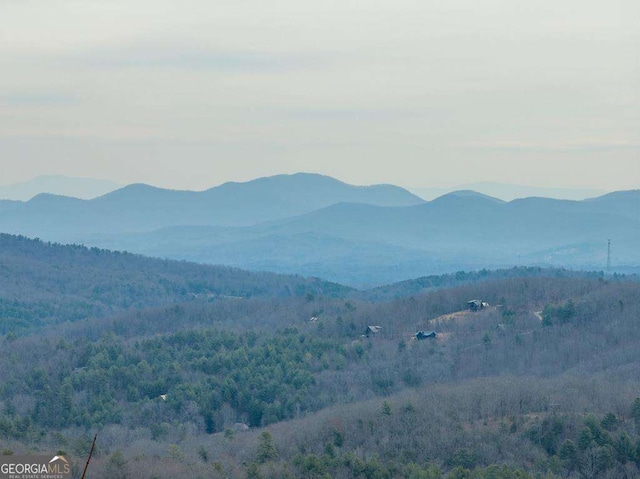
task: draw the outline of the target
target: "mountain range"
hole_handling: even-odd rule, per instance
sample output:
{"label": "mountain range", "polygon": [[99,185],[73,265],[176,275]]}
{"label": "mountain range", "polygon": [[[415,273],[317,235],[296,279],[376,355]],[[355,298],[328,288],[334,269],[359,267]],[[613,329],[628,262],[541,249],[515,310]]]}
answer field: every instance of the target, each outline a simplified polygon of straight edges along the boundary
{"label": "mountain range", "polygon": [[455,186],[443,187],[422,187],[410,188],[410,191],[426,200],[431,200],[443,195],[460,190],[471,190],[507,201],[515,199],[530,197],[545,197],[557,199],[580,200],[601,196],[609,191],[593,188],[566,188],[540,187],[525,185],[510,184],[495,182],[477,182],[475,183],[467,183]]}
{"label": "mountain range", "polygon": [[162,257],[236,266],[250,269],[317,276],[352,285],[375,285],[421,276],[467,269],[506,267],[518,264],[562,266],[573,268],[604,269],[607,264],[607,240],[612,242],[612,265],[636,268],[640,263],[640,194],[639,190],[616,192],[592,199],[574,201],[532,197],[508,202],[472,191],[460,191],[447,194],[428,202],[397,186],[385,185],[356,187],[322,175],[297,174],[262,178],[245,183],[229,183],[201,192],[165,190],[144,185],[130,185],[93,200],[85,200],[41,194],[26,202],[0,201],[0,231],[39,237],[48,241],[71,242]]}
{"label": "mountain range", "polygon": [[[122,185],[110,180],[84,177],[72,177],[61,175],[42,175],[23,182],[5,185],[0,185],[0,199],[26,201],[41,193],[46,193],[84,199],[92,199],[119,189]],[[591,188],[561,188],[541,187],[493,182],[476,182],[444,187],[419,187],[409,188],[410,192],[425,200],[431,200],[443,195],[460,190],[471,190],[507,201],[515,199],[534,196],[573,200],[580,200],[600,196],[606,194],[606,190]]]}
{"label": "mountain range", "polygon": [[307,174],[296,174],[261,178],[245,183],[229,183],[201,192],[162,189],[143,184],[132,184],[94,199],[87,200],[41,193],[27,202],[11,201],[0,201],[0,228],[5,231],[67,242],[78,241],[92,235],[143,232],[166,227],[211,225],[228,226],[248,226],[261,222],[285,218],[309,212],[340,202],[352,202],[379,205],[405,206],[423,203],[422,199],[401,188],[389,185],[377,185],[368,187],[352,186],[329,177]]}

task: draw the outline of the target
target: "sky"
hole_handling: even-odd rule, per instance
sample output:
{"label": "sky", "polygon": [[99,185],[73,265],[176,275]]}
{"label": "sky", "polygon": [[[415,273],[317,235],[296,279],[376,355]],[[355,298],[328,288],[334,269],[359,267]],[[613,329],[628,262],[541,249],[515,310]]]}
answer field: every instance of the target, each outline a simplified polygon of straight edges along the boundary
{"label": "sky", "polygon": [[636,0],[312,0],[187,0],[0,0],[0,185],[21,182],[38,175],[56,174],[110,179],[122,184],[142,182],[168,188],[201,190],[228,181],[244,181],[262,176],[303,171],[330,175],[353,184],[391,183],[407,187],[443,186],[488,181],[548,187],[585,187],[612,190],[640,187],[640,3]]}

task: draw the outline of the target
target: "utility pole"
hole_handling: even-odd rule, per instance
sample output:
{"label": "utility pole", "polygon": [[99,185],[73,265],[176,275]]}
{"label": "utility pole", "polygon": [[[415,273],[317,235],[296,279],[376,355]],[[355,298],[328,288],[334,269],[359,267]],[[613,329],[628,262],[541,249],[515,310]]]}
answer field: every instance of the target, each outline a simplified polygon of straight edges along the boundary
{"label": "utility pole", "polygon": [[94,436],[94,437],[90,451],[85,466],[82,476],[82,479],[85,479],[85,477],[89,463],[93,454],[97,438],[97,432]]}
{"label": "utility pole", "polygon": [[608,243],[607,260],[607,273],[610,273],[611,267],[611,239],[608,239]]}

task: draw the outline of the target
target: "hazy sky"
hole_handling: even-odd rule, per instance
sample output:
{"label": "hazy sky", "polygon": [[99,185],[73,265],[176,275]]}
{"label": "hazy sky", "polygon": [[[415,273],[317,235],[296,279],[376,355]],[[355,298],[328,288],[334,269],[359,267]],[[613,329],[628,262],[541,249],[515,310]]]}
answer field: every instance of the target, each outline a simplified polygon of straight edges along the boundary
{"label": "hazy sky", "polygon": [[44,173],[109,178],[121,183],[144,182],[164,187],[201,189],[227,181],[300,171],[325,173],[355,184],[387,182],[411,187],[496,181],[545,186],[585,186],[612,190],[640,187],[640,3],[636,0],[313,0],[0,0],[0,184],[19,182]]}

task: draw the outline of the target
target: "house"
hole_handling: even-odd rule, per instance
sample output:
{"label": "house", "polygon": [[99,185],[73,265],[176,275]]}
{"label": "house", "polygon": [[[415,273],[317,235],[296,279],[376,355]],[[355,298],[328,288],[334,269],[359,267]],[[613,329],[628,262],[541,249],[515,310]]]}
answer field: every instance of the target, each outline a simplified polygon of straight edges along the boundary
{"label": "house", "polygon": [[437,338],[437,333],[434,331],[419,331],[415,334],[415,338],[419,340],[423,340],[429,338]]}
{"label": "house", "polygon": [[488,307],[489,303],[479,300],[475,299],[467,302],[468,308],[471,311],[479,311]]}
{"label": "house", "polygon": [[382,328],[379,326],[368,326],[366,330],[365,331],[364,336],[369,337],[379,333],[380,332]]}

